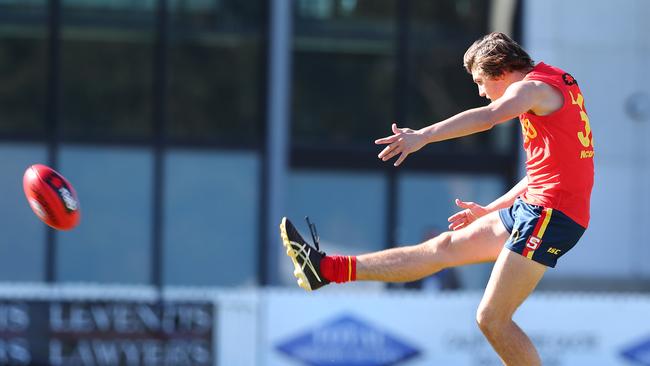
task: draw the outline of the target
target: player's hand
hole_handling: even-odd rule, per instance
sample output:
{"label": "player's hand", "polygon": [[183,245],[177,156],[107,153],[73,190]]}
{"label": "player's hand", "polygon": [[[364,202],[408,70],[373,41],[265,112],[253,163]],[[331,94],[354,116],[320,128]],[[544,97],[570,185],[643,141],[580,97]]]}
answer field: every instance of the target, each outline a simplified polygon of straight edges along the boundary
{"label": "player's hand", "polygon": [[400,155],[394,164],[394,166],[400,165],[408,155],[421,149],[426,143],[425,137],[417,131],[409,128],[398,128],[394,122],[392,128],[393,135],[375,140],[375,144],[382,145],[388,145],[379,153],[378,158],[382,159],[382,161],[386,161],[399,154]]}
{"label": "player's hand", "polygon": [[485,215],[490,212],[485,207],[480,205],[473,202],[466,202],[456,199],[455,202],[457,206],[463,209],[463,210],[453,215],[448,218],[449,225],[449,229],[454,230],[458,230],[467,226],[474,221],[480,217]]}

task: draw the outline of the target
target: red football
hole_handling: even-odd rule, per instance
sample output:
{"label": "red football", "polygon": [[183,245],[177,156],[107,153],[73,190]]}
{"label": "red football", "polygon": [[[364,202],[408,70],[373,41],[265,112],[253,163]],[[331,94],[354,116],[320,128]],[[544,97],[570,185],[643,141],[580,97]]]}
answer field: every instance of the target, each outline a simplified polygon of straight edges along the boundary
{"label": "red football", "polygon": [[33,211],[43,222],[52,227],[59,230],[69,230],[75,227],[79,223],[80,215],[80,211],[79,202],[75,191],[71,184],[62,176],[59,173],[47,166],[39,164],[34,164],[25,171],[23,178],[23,188],[28,201]]}

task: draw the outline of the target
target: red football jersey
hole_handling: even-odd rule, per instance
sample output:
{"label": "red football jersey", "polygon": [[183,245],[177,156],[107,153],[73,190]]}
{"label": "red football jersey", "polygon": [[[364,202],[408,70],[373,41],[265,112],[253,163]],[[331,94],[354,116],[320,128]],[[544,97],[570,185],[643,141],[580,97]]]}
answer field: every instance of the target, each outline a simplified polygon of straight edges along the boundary
{"label": "red football jersey", "polygon": [[583,227],[588,227],[590,215],[590,199],[594,178],[594,167],[593,162],[594,150],[592,133],[582,94],[577,82],[571,75],[560,69],[540,62],[525,78],[525,80],[538,80],[554,87],[561,92],[564,98],[564,104],[560,109],[548,115],[539,116],[529,112],[519,115],[524,140],[523,145],[526,152],[526,165],[528,180],[528,187],[522,198],[527,203],[561,211]]}

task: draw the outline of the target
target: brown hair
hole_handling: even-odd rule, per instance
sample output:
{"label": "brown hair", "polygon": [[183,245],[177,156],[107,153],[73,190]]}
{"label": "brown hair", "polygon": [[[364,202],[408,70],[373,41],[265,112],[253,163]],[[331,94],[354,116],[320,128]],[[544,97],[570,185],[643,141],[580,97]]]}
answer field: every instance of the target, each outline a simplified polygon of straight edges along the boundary
{"label": "brown hair", "polygon": [[527,71],[533,68],[534,62],[528,54],[519,44],[503,33],[498,32],[494,32],[486,35],[473,43],[466,52],[463,58],[464,66],[468,73],[472,74],[472,70],[477,69],[487,76],[492,78],[501,76],[504,72],[517,71]]}

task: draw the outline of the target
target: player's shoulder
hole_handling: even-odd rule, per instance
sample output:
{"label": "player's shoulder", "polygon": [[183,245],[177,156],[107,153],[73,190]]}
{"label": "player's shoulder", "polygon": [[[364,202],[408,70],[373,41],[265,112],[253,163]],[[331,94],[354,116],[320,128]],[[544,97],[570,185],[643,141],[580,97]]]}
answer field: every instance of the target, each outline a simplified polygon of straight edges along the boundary
{"label": "player's shoulder", "polygon": [[525,79],[514,84],[518,85],[513,85],[516,90],[521,93],[525,94],[529,97],[542,97],[542,98],[550,96],[562,95],[562,91],[558,90],[558,86],[552,83],[542,80],[533,80]]}
{"label": "player's shoulder", "polygon": [[542,81],[538,80],[532,80],[524,79],[513,83],[507,88],[516,95],[532,98],[543,96],[549,93],[553,93],[554,88],[550,85]]}
{"label": "player's shoulder", "polygon": [[535,114],[541,116],[547,115],[563,107],[564,101],[563,93],[557,86],[538,80],[522,80],[520,85],[517,87],[520,88],[519,93],[526,96],[531,104],[530,110]]}

